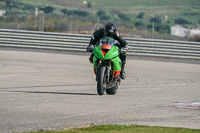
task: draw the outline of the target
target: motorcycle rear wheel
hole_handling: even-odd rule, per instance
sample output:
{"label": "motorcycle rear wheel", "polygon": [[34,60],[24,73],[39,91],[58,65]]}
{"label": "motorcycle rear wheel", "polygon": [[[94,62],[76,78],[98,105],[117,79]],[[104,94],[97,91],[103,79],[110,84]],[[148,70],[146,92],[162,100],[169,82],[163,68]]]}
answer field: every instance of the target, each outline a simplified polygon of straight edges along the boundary
{"label": "motorcycle rear wheel", "polygon": [[115,86],[109,89],[106,89],[106,93],[109,95],[115,95],[116,94],[118,89],[118,85],[115,85]]}
{"label": "motorcycle rear wheel", "polygon": [[98,70],[98,74],[96,75],[98,75],[97,80],[97,92],[99,95],[103,95],[106,89],[106,72],[105,74],[106,67],[104,66],[100,66]]}

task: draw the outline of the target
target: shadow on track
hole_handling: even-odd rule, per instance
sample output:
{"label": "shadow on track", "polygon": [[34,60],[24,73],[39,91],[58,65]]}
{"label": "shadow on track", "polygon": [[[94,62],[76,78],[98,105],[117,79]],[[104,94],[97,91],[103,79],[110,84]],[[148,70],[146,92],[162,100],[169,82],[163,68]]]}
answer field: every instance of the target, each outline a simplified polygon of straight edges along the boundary
{"label": "shadow on track", "polygon": [[0,90],[13,89],[22,89],[27,88],[25,89],[30,88],[45,88],[49,87],[47,88],[54,87],[69,87],[78,86],[76,87],[83,86],[87,86],[96,85],[94,84],[80,84],[78,85],[76,84],[72,85],[51,85],[37,86],[31,86],[17,87],[12,87],[4,88],[0,88]]}
{"label": "shadow on track", "polygon": [[72,92],[74,93],[62,92],[49,92],[35,91],[10,91],[8,92],[13,92],[26,93],[32,93],[45,94],[56,94],[69,95],[97,95],[97,94],[83,93],[76,93]]}

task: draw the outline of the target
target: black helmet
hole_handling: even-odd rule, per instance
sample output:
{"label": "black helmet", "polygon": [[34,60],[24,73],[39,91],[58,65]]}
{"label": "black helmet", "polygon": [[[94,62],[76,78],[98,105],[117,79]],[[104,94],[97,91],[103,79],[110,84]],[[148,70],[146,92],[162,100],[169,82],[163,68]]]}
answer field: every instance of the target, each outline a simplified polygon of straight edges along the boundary
{"label": "black helmet", "polygon": [[116,24],[115,24],[111,22],[110,22],[106,24],[104,28],[104,36],[108,36],[111,35],[116,32],[117,28]]}

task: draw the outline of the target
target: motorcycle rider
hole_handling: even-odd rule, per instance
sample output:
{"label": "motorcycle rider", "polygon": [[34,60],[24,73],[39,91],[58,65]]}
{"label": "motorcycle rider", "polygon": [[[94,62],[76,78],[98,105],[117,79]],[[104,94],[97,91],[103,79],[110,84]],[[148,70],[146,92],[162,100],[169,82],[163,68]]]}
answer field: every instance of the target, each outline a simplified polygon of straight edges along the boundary
{"label": "motorcycle rider", "polygon": [[[87,48],[88,53],[89,52],[92,52],[92,51],[94,47],[94,45],[96,45],[99,40],[104,37],[111,37],[119,42],[119,46],[118,46],[120,49],[120,58],[122,62],[122,67],[120,75],[121,79],[125,79],[126,77],[125,69],[126,61],[126,54],[128,50],[128,43],[120,36],[118,30],[117,32],[117,28],[116,24],[112,23],[113,22],[108,22],[104,27],[99,29],[94,32],[92,36],[89,44]],[[94,55],[93,53],[90,56],[89,60],[92,64],[93,63],[93,59]]]}

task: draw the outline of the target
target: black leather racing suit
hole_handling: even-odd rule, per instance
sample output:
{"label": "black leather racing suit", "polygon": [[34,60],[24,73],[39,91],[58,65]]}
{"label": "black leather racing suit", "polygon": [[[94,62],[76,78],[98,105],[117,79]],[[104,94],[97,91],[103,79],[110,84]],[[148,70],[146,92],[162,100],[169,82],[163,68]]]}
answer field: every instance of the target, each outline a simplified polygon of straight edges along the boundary
{"label": "black leather racing suit", "polygon": [[[90,41],[89,45],[96,45],[97,41],[98,43],[100,39],[104,37],[105,37],[104,34],[104,29],[102,28],[97,30],[93,33],[93,34]],[[119,46],[120,48],[124,47],[128,47],[128,43],[121,37],[117,31],[116,32],[109,36],[107,37],[111,37],[119,42],[120,46]],[[122,66],[124,67],[126,63],[126,53],[122,54],[121,52],[120,57],[120,58],[122,62]],[[93,58],[94,55],[92,53],[90,58]]]}

